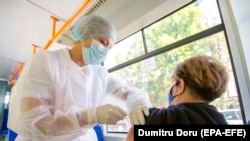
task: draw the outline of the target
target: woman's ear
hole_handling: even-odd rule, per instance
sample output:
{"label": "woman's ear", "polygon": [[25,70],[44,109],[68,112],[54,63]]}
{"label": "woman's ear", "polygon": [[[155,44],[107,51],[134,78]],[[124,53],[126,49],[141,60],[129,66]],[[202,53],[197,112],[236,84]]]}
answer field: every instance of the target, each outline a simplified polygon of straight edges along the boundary
{"label": "woman's ear", "polygon": [[185,81],[182,79],[177,80],[179,81],[179,84],[175,87],[177,87],[176,92],[177,94],[181,94],[184,93],[186,84],[185,85]]}
{"label": "woman's ear", "polygon": [[82,48],[84,45],[84,41],[77,41],[73,43],[73,47]]}
{"label": "woman's ear", "polygon": [[84,46],[88,48],[89,48],[92,43],[93,39],[94,38],[87,38],[87,39],[82,42],[84,42]]}

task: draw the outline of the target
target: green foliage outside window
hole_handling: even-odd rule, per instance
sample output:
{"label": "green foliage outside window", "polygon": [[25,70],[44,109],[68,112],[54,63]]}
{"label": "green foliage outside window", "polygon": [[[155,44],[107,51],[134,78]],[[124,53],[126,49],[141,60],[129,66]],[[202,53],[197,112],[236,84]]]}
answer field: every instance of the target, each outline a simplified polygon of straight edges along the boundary
{"label": "green foliage outside window", "polygon": [[[185,45],[162,53],[156,56],[154,56],[156,67],[146,72],[141,66],[141,62],[136,63],[116,71],[112,72],[112,74],[124,81],[129,85],[137,87],[146,93],[148,93],[154,106],[161,107],[168,105],[167,96],[171,83],[170,79],[174,68],[177,63],[193,55],[204,54],[212,56],[220,60],[227,68],[230,75],[230,88],[222,98],[212,103],[219,109],[225,109],[231,107],[237,107],[238,109],[239,103],[236,91],[234,78],[229,55],[228,49],[223,31],[199,40],[197,40]],[[218,11],[214,11],[216,16],[207,17],[206,13],[201,8],[199,3],[194,3],[157,22],[145,29],[145,35],[147,50],[149,53],[158,49],[166,47],[169,45],[210,28],[220,24],[221,22]],[[128,38],[123,41],[123,49],[116,57],[116,64],[120,64],[135,58],[139,55],[143,55],[148,52],[143,52],[143,46],[141,32],[138,32],[133,38],[132,40]],[[215,1],[209,1],[210,3],[214,2],[214,6],[217,6]]]}

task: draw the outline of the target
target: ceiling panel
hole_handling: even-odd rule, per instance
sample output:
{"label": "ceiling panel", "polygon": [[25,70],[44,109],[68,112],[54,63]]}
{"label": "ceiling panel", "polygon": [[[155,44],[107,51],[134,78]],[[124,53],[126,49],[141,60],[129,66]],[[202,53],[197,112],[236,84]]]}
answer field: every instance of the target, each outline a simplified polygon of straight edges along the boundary
{"label": "ceiling panel", "polygon": [[29,2],[33,5],[40,9],[48,12],[64,21],[66,21],[75,11],[79,6],[80,5],[85,1],[83,0],[26,0]]}
{"label": "ceiling panel", "polygon": [[[33,1],[23,0],[0,0],[0,16],[1,20],[0,25],[1,29],[0,36],[0,79],[8,79],[10,75],[14,73],[19,66],[19,62],[24,63],[33,55],[33,48],[32,44],[36,44],[41,48],[45,46],[50,38],[52,37],[52,22],[50,10],[55,13],[67,19],[71,12],[72,14],[82,1],[78,0],[70,1],[72,0],[55,0],[51,1],[47,0],[38,1],[34,0]],[[56,23],[56,30],[60,28],[64,23],[65,21],[61,20]],[[51,49],[59,47],[54,45],[53,45]],[[44,10],[47,9],[48,11]],[[36,50],[39,51],[39,49]]]}
{"label": "ceiling panel", "polygon": [[[33,56],[33,48],[32,44],[36,44],[40,47],[37,51],[45,46],[52,37],[52,25],[53,23],[51,18],[52,14],[61,18],[56,24],[56,31],[58,31],[69,17],[73,14],[84,1],[85,0],[0,0],[0,16],[1,20],[0,25],[1,29],[0,36],[0,79],[8,79],[9,76],[15,72],[18,67],[19,62],[24,63]],[[149,0],[92,0],[92,3],[82,12],[82,16],[88,13],[90,9],[94,9],[94,14],[99,14],[109,19],[115,26],[117,30],[119,40],[124,38],[144,27],[156,20],[164,16],[168,13],[185,4],[191,0],[155,0],[157,1]],[[65,46],[71,46],[74,41],[70,29],[76,20],[75,20],[54,43],[50,46],[49,50],[53,50],[65,47]],[[94,7],[96,3],[98,6]]]}
{"label": "ceiling panel", "polygon": [[[106,0],[106,2],[97,8],[93,14],[96,14],[104,16],[112,22],[116,28],[117,32],[117,41],[118,41],[132,34],[146,26],[170,13],[184,5],[190,2],[192,0],[159,0],[155,1],[149,0],[135,0],[137,1],[129,0]],[[58,39],[57,42],[67,45],[71,45],[74,40],[70,28],[62,34]],[[82,13],[83,16],[88,12],[86,11]]]}

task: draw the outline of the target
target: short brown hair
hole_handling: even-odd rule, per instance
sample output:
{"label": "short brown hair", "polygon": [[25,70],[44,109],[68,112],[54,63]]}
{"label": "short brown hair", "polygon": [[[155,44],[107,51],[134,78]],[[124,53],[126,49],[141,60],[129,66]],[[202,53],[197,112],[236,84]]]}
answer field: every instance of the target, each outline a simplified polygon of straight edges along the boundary
{"label": "short brown hair", "polygon": [[225,67],[223,66],[221,62],[212,57],[203,55],[198,55],[185,60],[177,65],[174,72],[174,75],[179,78],[183,79],[187,86],[194,92],[202,98],[207,101],[210,102],[220,97],[226,90],[228,86],[228,74]]}

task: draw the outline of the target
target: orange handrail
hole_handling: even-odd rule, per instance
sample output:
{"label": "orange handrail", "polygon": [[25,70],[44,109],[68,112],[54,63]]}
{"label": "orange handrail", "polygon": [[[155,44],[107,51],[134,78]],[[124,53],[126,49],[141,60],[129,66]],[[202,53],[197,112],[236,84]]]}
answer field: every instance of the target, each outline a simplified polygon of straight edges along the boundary
{"label": "orange handrail", "polygon": [[65,22],[59,30],[59,31],[55,33],[52,37],[47,43],[44,48],[45,50],[49,48],[53,41],[71,24],[73,20],[75,20],[76,17],[79,16],[82,11],[83,10],[87,7],[85,6],[88,6],[92,0],[85,0],[83,3],[73,15]]}
{"label": "orange handrail", "polygon": [[23,68],[23,63],[19,62],[19,66],[16,72],[14,72],[10,79],[11,86],[13,87],[15,84],[16,78],[21,72]]}
{"label": "orange handrail", "polygon": [[[76,11],[64,24],[59,30],[59,31],[55,33],[55,23],[57,19],[58,18],[56,18],[52,16],[50,17],[54,20],[53,21],[52,36],[50,40],[47,43],[44,48],[45,50],[49,48],[51,44],[63,31],[64,30],[69,26],[70,26],[70,25],[77,16],[79,16],[82,11],[83,10],[89,5],[92,0],[85,0],[81,6]],[[21,72],[23,68],[23,63],[19,63],[19,66],[16,72],[11,76],[10,81],[12,88],[15,84],[16,78]],[[33,54],[35,54],[36,53],[36,49],[38,46],[34,44],[32,44],[34,48],[33,49]]]}
{"label": "orange handrail", "polygon": [[54,36],[56,28],[56,22],[60,20],[54,16],[51,16],[52,20],[53,20],[52,31],[52,38]]}
{"label": "orange handrail", "polygon": [[39,47],[35,44],[32,44],[33,48],[33,56],[36,52],[36,48]]}

